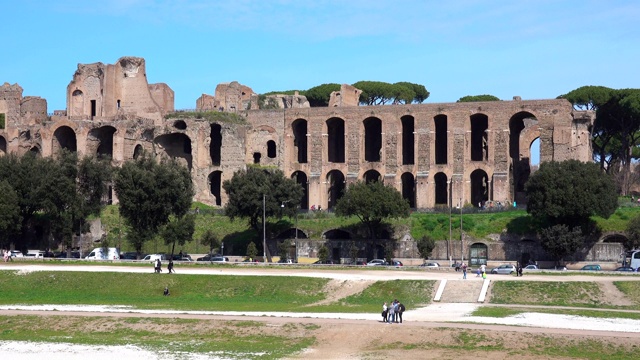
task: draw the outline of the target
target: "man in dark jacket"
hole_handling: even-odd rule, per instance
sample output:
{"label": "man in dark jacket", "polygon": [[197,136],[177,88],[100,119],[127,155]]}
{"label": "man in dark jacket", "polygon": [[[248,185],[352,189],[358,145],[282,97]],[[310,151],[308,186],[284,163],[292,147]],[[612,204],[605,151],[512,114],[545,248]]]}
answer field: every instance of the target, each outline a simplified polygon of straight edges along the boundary
{"label": "man in dark jacket", "polygon": [[398,304],[397,317],[397,321],[398,319],[401,324],[403,321],[403,313],[406,309],[404,305],[401,303]]}

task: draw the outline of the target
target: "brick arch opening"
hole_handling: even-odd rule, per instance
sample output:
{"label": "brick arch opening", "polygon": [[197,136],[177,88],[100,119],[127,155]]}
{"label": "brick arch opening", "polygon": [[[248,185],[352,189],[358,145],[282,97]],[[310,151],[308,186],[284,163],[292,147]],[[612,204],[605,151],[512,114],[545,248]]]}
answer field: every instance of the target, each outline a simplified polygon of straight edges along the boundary
{"label": "brick arch opening", "polygon": [[449,196],[448,191],[448,181],[447,176],[444,172],[440,172],[435,174],[434,178],[435,186],[435,205],[444,205],[448,204],[448,200]]}
{"label": "brick arch opening", "polygon": [[324,238],[328,240],[347,240],[352,239],[352,237],[350,233],[344,230],[340,229],[333,229],[326,231],[323,235]]}
{"label": "brick arch opening", "polygon": [[295,171],[290,177],[295,180],[297,184],[299,184],[303,189],[303,194],[300,200],[300,209],[309,209],[308,180],[307,174],[302,171]]}
{"label": "brick arch opening", "polygon": [[29,152],[33,154],[34,156],[38,157],[43,156],[40,154],[42,154],[41,150],[38,146],[34,146],[30,148]]}
{"label": "brick arch opening", "polygon": [[210,193],[215,199],[215,206],[222,206],[221,190],[222,186],[222,171],[212,171],[208,176],[208,181]]}
{"label": "brick arch opening", "polygon": [[64,149],[73,152],[77,152],[77,144],[76,135],[73,129],[68,126],[61,126],[55,130],[52,141],[52,154],[56,154],[60,151]]}
{"label": "brick arch opening", "polygon": [[472,267],[473,266],[487,265],[488,255],[488,248],[486,244],[482,243],[475,243],[470,246],[469,263]]}
{"label": "brick arch opening", "polygon": [[0,136],[0,156],[2,156],[6,155],[7,151],[7,144],[6,139],[2,136]]}
{"label": "brick arch opening", "polygon": [[270,158],[275,158],[277,155],[277,148],[276,143],[274,140],[270,140],[268,141],[267,142],[267,156]]}
{"label": "brick arch opening", "polygon": [[470,117],[471,133],[470,145],[471,157],[471,161],[487,161],[489,156],[488,141],[488,116],[484,114],[475,114]]}
{"label": "brick arch opening", "polygon": [[[510,132],[509,139],[509,155],[511,159],[511,163],[509,168],[512,185],[510,188],[512,199],[519,203],[526,203],[526,198],[524,191],[524,186],[530,176],[531,168],[529,154],[523,156],[523,152],[521,148],[521,136],[526,129],[527,135],[538,137],[539,133],[537,129],[527,130],[534,127],[537,128],[538,119],[529,112],[524,111],[514,114],[509,121],[509,128]],[[533,140],[527,143],[530,146]],[[528,154],[529,149],[525,149]]]}
{"label": "brick arch opening", "polygon": [[341,171],[337,170],[331,170],[327,175],[327,179],[328,187],[327,191],[328,195],[328,209],[334,208],[340,198],[344,195],[345,185],[345,176]]}
{"label": "brick arch opening", "polygon": [[106,157],[113,158],[113,139],[114,135],[117,130],[111,126],[101,126],[103,127],[96,128],[89,131],[87,139],[87,153],[91,154],[95,154],[99,157]]}
{"label": "brick arch opening", "polygon": [[479,207],[483,206],[485,202],[489,200],[489,179],[487,173],[481,169],[477,169],[471,173],[470,177],[471,185],[471,202],[474,207]]}
{"label": "brick arch opening", "polygon": [[382,157],[382,123],[380,119],[373,117],[365,119],[363,122],[364,128],[364,149],[365,161],[372,162],[380,162]]}
{"label": "brick arch opening", "polygon": [[411,165],[415,164],[415,121],[414,116],[406,115],[401,117],[402,131],[402,165]]}
{"label": "brick arch opening", "polygon": [[144,150],[142,146],[143,145],[137,144],[134,149],[133,155],[133,159],[135,160],[137,159],[143,154]]}
{"label": "brick arch opening", "polygon": [[448,144],[448,129],[447,116],[442,114],[434,117],[435,139],[435,164],[447,164]]}
{"label": "brick arch opening", "polygon": [[328,162],[339,163],[345,163],[345,124],[343,119],[337,118],[331,118],[326,121],[328,140],[327,148],[328,154]]}
{"label": "brick arch opening", "polygon": [[215,166],[220,166],[221,162],[222,138],[222,126],[216,123],[212,123],[210,127],[210,146],[209,150],[212,163]]}
{"label": "brick arch opening", "polygon": [[296,119],[292,124],[292,130],[294,138],[293,141],[294,141],[293,145],[296,150],[296,158],[298,163],[307,163],[307,138],[308,124],[306,120],[302,119]]}
{"label": "brick arch opening", "polygon": [[175,159],[184,164],[191,172],[192,166],[192,152],[191,139],[186,134],[180,133],[172,133],[158,136],[154,141],[156,154]]}
{"label": "brick arch opening", "polygon": [[409,203],[410,208],[416,208],[416,203],[415,178],[413,174],[409,172],[404,172],[401,177],[402,187],[402,195],[405,200]]}
{"label": "brick arch opening", "polygon": [[363,180],[367,183],[376,182],[382,181],[381,176],[381,175],[378,171],[374,170],[369,170],[365,172],[363,176]]}

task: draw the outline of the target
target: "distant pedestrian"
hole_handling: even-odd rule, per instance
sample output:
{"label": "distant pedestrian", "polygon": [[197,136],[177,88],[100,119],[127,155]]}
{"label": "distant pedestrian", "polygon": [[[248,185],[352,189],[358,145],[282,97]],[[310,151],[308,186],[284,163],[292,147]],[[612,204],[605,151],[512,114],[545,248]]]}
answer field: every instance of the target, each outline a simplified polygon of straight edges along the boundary
{"label": "distant pedestrian", "polygon": [[485,279],[487,278],[486,272],[482,272],[482,278]]}
{"label": "distant pedestrian", "polygon": [[392,323],[395,322],[395,308],[393,302],[388,308],[388,323]]}
{"label": "distant pedestrian", "polygon": [[402,323],[403,321],[403,314],[406,309],[404,305],[401,303],[399,303],[398,306],[398,311],[397,315],[399,319],[399,322]]}
{"label": "distant pedestrian", "polygon": [[170,260],[167,267],[168,273],[168,274],[175,273],[175,271],[173,269],[174,263],[173,265],[173,260]]}
{"label": "distant pedestrian", "polygon": [[163,294],[165,296],[169,296],[170,294],[168,287],[165,287]]}
{"label": "distant pedestrian", "polygon": [[462,266],[463,275],[463,279],[466,279],[467,275],[467,267],[466,263],[463,263]]}
{"label": "distant pedestrian", "polygon": [[386,301],[385,303],[384,301],[382,309],[382,314],[383,322],[387,323],[388,309]]}
{"label": "distant pedestrian", "polygon": [[161,262],[159,258],[155,260],[155,262],[154,269],[155,273],[160,273],[162,272],[161,267]]}

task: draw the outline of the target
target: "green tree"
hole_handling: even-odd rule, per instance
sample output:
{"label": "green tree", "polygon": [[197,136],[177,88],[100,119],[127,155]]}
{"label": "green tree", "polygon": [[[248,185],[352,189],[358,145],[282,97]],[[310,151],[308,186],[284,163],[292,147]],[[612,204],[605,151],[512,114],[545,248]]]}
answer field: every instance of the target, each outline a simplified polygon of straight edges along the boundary
{"label": "green tree", "polygon": [[254,167],[250,167],[245,170],[237,171],[230,180],[224,181],[223,188],[228,196],[228,201],[225,207],[225,213],[232,221],[236,218],[246,219],[250,227],[260,235],[262,232],[263,205],[264,207],[264,214],[267,219],[272,217],[281,218],[286,215],[293,217],[303,195],[303,188],[293,180],[286,177],[280,169],[270,169]]}
{"label": "green tree", "polygon": [[403,99],[396,98],[398,102],[401,102],[405,104],[416,103],[421,103],[425,101],[429,97],[430,93],[425,87],[426,86],[418,84],[407,82],[399,82],[392,84],[396,87],[405,87],[411,90],[411,96],[407,98]]}
{"label": "green tree", "polygon": [[384,254],[385,260],[387,263],[392,265],[394,263],[392,263],[394,251],[394,247],[392,242],[386,242],[384,246]]}
{"label": "green tree", "polygon": [[324,244],[319,248],[318,253],[318,258],[320,262],[324,264],[328,259],[329,261],[329,251],[327,247]]}
{"label": "green tree", "polygon": [[13,188],[5,179],[0,182],[0,203],[0,248],[9,248],[12,242],[13,236],[19,234],[21,221],[19,201],[17,193]]}
{"label": "green tree", "polygon": [[355,216],[367,227],[370,239],[376,239],[380,230],[380,226],[385,219],[392,218],[404,218],[409,216],[409,204],[396,189],[390,186],[386,186],[381,182],[365,182],[359,181],[350,185],[344,194],[338,201],[335,208],[336,215],[346,217]]}
{"label": "green tree", "polygon": [[615,187],[611,177],[601,171],[596,163],[584,163],[574,160],[569,160],[562,162],[546,162],[541,164],[539,170],[532,174],[525,186],[528,199],[527,212],[537,219],[541,220],[540,227],[547,227],[551,225],[564,224],[571,227],[583,225],[588,222],[590,216],[597,215],[607,219],[617,209],[617,197]]}
{"label": "green tree", "polygon": [[475,102],[496,101],[500,101],[500,100],[497,96],[486,94],[482,94],[484,95],[469,95],[462,97],[461,98],[456,101],[458,102]]}
{"label": "green tree", "polygon": [[247,251],[246,256],[247,256],[249,260],[253,261],[257,258],[258,252],[258,250],[255,243],[254,242],[250,242],[247,247]]}
{"label": "green tree", "polygon": [[436,244],[434,239],[427,235],[425,235],[417,241],[417,247],[421,257],[426,260],[430,257],[432,252],[435,247]]}
{"label": "green tree", "polygon": [[627,239],[624,243],[624,247],[628,250],[636,249],[640,247],[640,214],[630,220],[627,225],[626,231]]}
{"label": "green tree", "polygon": [[209,254],[212,254],[214,249],[219,248],[221,244],[221,241],[211,229],[207,229],[203,235],[201,236],[200,243],[203,245],[207,246],[209,249]]}
{"label": "green tree", "polygon": [[562,261],[566,256],[574,254],[583,245],[583,236],[579,227],[575,227],[571,229],[566,225],[562,224],[558,224],[541,229],[539,233],[542,248],[557,261]]}
{"label": "green tree", "polygon": [[175,217],[168,222],[161,231],[162,236],[166,245],[172,244],[171,257],[174,255],[176,242],[179,246],[183,247],[187,241],[191,241],[195,230],[195,214],[186,214],[181,217]]}
{"label": "green tree", "polygon": [[349,247],[349,255],[351,259],[353,265],[356,265],[359,251],[359,249],[356,244],[355,241],[351,241]]}
{"label": "green tree", "polygon": [[168,223],[172,215],[179,218],[186,214],[190,207],[194,193],[191,177],[188,169],[174,160],[158,162],[145,154],[136,160],[125,162],[115,177],[114,186],[120,202],[119,210],[122,217],[130,228],[128,239],[140,255],[144,243],[157,235],[161,227]]}
{"label": "green tree", "polygon": [[334,83],[326,83],[311,88],[301,93],[301,94],[305,95],[310,104],[311,107],[326,107],[329,105],[330,95],[333,91],[340,91],[342,85]]}
{"label": "green tree", "polygon": [[282,259],[289,259],[289,251],[291,247],[291,243],[292,244],[290,239],[288,239],[283,241],[283,242],[278,244],[278,254],[281,260]]}

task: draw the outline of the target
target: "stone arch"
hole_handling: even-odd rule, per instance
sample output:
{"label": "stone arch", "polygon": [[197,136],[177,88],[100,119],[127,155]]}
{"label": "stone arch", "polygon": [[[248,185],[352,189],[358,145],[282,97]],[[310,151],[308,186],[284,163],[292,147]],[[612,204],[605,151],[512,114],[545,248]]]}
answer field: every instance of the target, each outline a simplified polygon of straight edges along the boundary
{"label": "stone arch", "polygon": [[185,121],[183,120],[177,120],[173,122],[173,127],[178,130],[185,130],[187,129],[187,125]]}
{"label": "stone arch", "polygon": [[328,162],[339,163],[345,163],[345,123],[343,119],[335,117],[327,120],[325,124],[327,130],[328,140],[327,144],[328,158]]}
{"label": "stone arch", "polygon": [[322,235],[324,239],[331,240],[348,240],[352,239],[352,234],[347,231],[340,229],[332,229],[325,231]]}
{"label": "stone arch", "polygon": [[600,237],[602,238],[598,241],[600,242],[607,243],[619,243],[623,244],[629,241],[628,237],[625,235],[621,233],[610,233]]}
{"label": "stone arch", "polygon": [[410,208],[416,208],[416,192],[415,179],[414,175],[410,172],[406,172],[401,175],[402,189],[402,195],[405,200],[409,203]]}
{"label": "stone arch", "polygon": [[192,168],[192,147],[190,138],[186,134],[180,133],[170,133],[155,137],[154,142],[156,155],[177,159],[186,166],[190,171]]}
{"label": "stone arch", "polygon": [[2,136],[0,136],[0,156],[3,156],[7,154],[7,144],[6,139]]}
{"label": "stone arch", "polygon": [[68,126],[64,125],[57,128],[54,132],[52,142],[52,154],[56,154],[63,149],[73,152],[77,152],[77,145],[76,134],[74,130]]}
{"label": "stone arch", "polygon": [[470,176],[471,188],[471,202],[474,207],[478,207],[484,205],[485,202],[489,200],[489,179],[487,173],[481,169],[477,169],[472,172]]}
{"label": "stone arch", "polygon": [[488,255],[488,246],[483,243],[473,243],[469,249],[469,265],[474,266],[487,265]]}
{"label": "stone arch", "polygon": [[446,174],[442,172],[439,172],[434,175],[434,184],[435,182],[434,191],[435,205],[444,205],[449,203],[448,199],[449,197],[449,192],[448,179]]}
{"label": "stone arch", "polygon": [[488,161],[488,116],[484,114],[478,113],[470,116],[470,126],[471,130],[470,149],[471,161]]}
{"label": "stone arch", "polygon": [[277,155],[277,148],[276,143],[274,140],[270,140],[268,141],[267,142],[267,156],[270,158],[275,158]]}
{"label": "stone arch", "polygon": [[302,230],[298,228],[293,227],[285,230],[280,233],[275,237],[278,239],[308,239],[308,235]]}
{"label": "stone arch", "polygon": [[70,116],[80,116],[84,115],[84,95],[82,91],[77,89],[78,90],[76,90],[72,92],[70,108]]}
{"label": "stone arch", "polygon": [[133,159],[135,160],[137,159],[143,154],[144,150],[142,146],[143,145],[137,144],[134,149],[133,155]]}
{"label": "stone arch", "polygon": [[291,124],[294,141],[293,145],[296,150],[296,158],[298,163],[307,163],[307,149],[308,145],[307,140],[308,125],[307,120],[303,119],[297,119]]}
{"label": "stone arch", "polygon": [[97,154],[98,157],[106,157],[113,158],[113,140],[115,132],[117,131],[115,127],[109,126],[102,126],[102,127],[91,129],[88,134],[87,141],[87,154]]}
{"label": "stone arch", "polygon": [[300,201],[300,209],[309,209],[308,180],[307,174],[302,171],[295,171],[290,177],[295,180],[297,184],[299,184],[303,189],[303,195]]}
{"label": "stone arch", "polygon": [[401,116],[402,134],[402,165],[411,165],[415,164],[415,121],[414,117],[409,115]]}
{"label": "stone arch", "polygon": [[373,117],[369,117],[363,121],[364,133],[364,155],[365,161],[372,162],[380,162],[382,157],[382,122],[379,118]]}
{"label": "stone arch", "polygon": [[221,190],[222,186],[222,171],[212,171],[208,176],[208,182],[210,193],[215,199],[215,206],[222,206]]}
{"label": "stone arch", "polygon": [[537,260],[537,256],[536,251],[539,247],[536,241],[531,239],[522,239],[519,244],[519,248],[520,252],[518,261],[520,262],[521,266],[525,266],[531,262]]}
{"label": "stone arch", "polygon": [[42,152],[39,146],[35,145],[37,146],[32,146],[29,151],[29,152],[34,154],[34,156],[38,157],[42,156]]}
{"label": "stone arch", "polygon": [[339,170],[332,170],[327,173],[327,179],[328,187],[327,191],[328,195],[328,209],[332,209],[336,205],[338,200],[344,195],[345,185],[345,177],[343,173]]}
{"label": "stone arch", "polygon": [[371,170],[366,171],[363,175],[363,179],[366,183],[383,181],[380,173],[376,170],[371,169]]}
{"label": "stone arch", "polygon": [[[523,157],[522,150],[523,146],[521,135],[525,135],[526,140],[528,145],[537,137],[539,137],[538,122],[537,118],[531,113],[526,111],[522,111],[513,115],[509,121],[509,155],[511,159],[511,163],[509,168],[512,185],[510,191],[513,199],[519,203],[526,203],[526,198],[524,192],[524,186],[531,172],[529,154]],[[528,146],[526,151],[528,154]]]}
{"label": "stone arch", "polygon": [[441,114],[434,117],[434,125],[435,139],[434,143],[435,147],[435,164],[447,164],[448,150],[448,120],[447,115]]}
{"label": "stone arch", "polygon": [[210,126],[210,146],[209,150],[212,163],[215,166],[220,166],[221,162],[222,142],[222,129],[221,125],[213,122]]}

